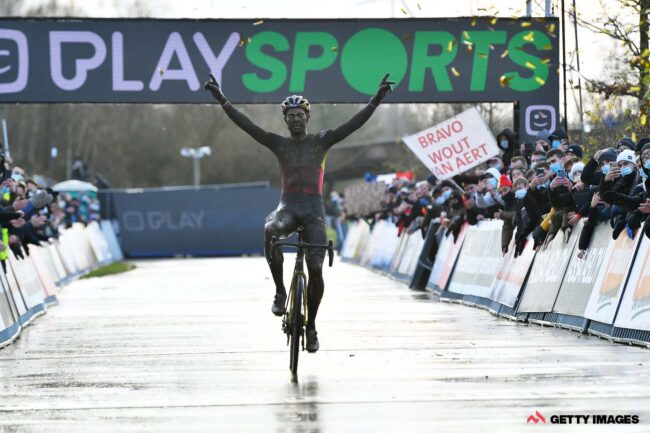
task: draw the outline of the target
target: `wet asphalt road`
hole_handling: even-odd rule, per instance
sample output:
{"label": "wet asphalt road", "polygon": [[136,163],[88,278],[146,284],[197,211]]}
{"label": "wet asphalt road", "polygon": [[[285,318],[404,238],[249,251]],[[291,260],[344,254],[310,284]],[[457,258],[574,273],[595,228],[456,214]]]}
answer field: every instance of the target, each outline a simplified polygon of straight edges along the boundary
{"label": "wet asphalt road", "polygon": [[[614,344],[562,330],[510,322],[473,308],[438,302],[427,294],[410,292],[404,284],[341,261],[325,271],[326,291],[319,318],[320,351],[315,356],[302,352],[298,385],[291,384],[287,351],[279,320],[269,313],[273,290],[265,262],[260,258],[141,261],[135,271],[120,275],[74,282],[58,296],[61,303],[31,325],[13,345],[0,351],[0,432],[373,432],[650,432],[650,350]],[[551,414],[602,414],[639,414],[641,423],[628,426],[550,425]],[[526,418],[537,409],[547,418],[547,424],[526,424]]]}

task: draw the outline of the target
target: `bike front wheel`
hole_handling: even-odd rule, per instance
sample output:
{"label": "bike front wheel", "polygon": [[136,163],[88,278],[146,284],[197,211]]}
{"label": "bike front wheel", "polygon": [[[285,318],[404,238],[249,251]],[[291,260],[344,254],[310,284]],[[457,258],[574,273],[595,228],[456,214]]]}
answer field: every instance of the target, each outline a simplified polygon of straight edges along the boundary
{"label": "bike front wheel", "polygon": [[290,328],[290,369],[293,377],[296,378],[298,367],[298,361],[300,349],[300,340],[302,336],[303,330],[302,299],[304,295],[304,278],[298,277],[295,285],[295,289],[291,307]]}

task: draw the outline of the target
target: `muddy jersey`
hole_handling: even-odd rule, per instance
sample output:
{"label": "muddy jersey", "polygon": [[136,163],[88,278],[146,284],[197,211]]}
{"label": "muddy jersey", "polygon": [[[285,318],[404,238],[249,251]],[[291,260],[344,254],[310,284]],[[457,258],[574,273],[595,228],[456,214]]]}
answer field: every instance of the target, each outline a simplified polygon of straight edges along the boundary
{"label": "muddy jersey", "polygon": [[317,134],[308,134],[302,139],[287,137],[265,131],[254,123],[230,104],[224,107],[225,112],[237,125],[257,141],[272,151],[278,160],[280,168],[282,195],[301,193],[322,195],[323,178],[327,153],[331,146],[345,138],[360,127],[370,118],[375,109],[370,103],[347,122],[335,129],[325,130]]}

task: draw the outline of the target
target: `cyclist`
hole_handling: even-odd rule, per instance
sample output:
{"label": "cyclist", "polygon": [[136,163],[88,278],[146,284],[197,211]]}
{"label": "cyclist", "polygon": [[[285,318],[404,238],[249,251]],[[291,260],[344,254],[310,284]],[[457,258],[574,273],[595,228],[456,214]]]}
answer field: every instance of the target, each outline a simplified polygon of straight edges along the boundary
{"label": "cyclist", "polygon": [[[231,120],[254,139],[272,151],[279,161],[282,191],[278,208],[265,219],[265,256],[270,268],[276,287],[276,292],[272,306],[272,313],[281,317],[285,312],[286,291],[283,280],[283,256],[280,248],[271,249],[270,241],[273,236],[287,237],[302,225],[304,229],[303,238],[305,242],[323,244],[327,243],[322,190],[326,153],[333,145],[344,139],[366,122],[395,83],[387,80],[388,73],[380,84],[376,94],[371,98],[368,104],[347,122],[335,129],[321,131],[317,134],[308,134],[306,129],[310,116],[310,105],[307,99],[298,95],[289,96],[280,105],[290,136],[284,137],[264,130],[235,108],[225,96],[214,76],[210,75],[210,80],[205,83],[204,89],[210,91]],[[324,290],[322,267],[325,250],[308,250],[305,255],[308,272],[308,322],[306,328],[306,349],[312,353],[319,349],[315,320]]]}

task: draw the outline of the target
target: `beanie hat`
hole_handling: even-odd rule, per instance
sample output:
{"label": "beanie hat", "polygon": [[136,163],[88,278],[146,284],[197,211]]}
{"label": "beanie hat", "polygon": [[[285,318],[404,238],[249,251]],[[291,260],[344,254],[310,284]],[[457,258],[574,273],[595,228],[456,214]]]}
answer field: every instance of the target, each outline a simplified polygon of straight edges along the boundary
{"label": "beanie hat", "polygon": [[633,163],[637,162],[636,161],[636,159],[634,151],[630,150],[625,150],[621,152],[620,152],[616,159],[617,164],[623,161]]}
{"label": "beanie hat", "polygon": [[580,171],[581,172],[584,170],[585,164],[581,162],[580,162],[573,164],[573,165],[570,171],[569,176],[570,179],[573,179],[576,173],[576,172]]}
{"label": "beanie hat", "polygon": [[570,152],[577,156],[578,158],[582,159],[583,155],[583,151],[581,146],[577,144],[573,144],[569,146],[567,152]]}
{"label": "beanie hat", "polygon": [[617,157],[617,152],[612,149],[608,149],[604,151],[600,154],[600,155],[597,162],[600,163],[603,161],[616,161]]}
{"label": "beanie hat", "polygon": [[618,141],[616,145],[616,149],[618,149],[622,146],[628,147],[630,149],[634,151],[636,149],[636,145],[633,140],[629,137],[624,137]]}
{"label": "beanie hat", "polygon": [[437,180],[438,180],[436,176],[432,174],[428,177],[427,178],[427,182],[432,185],[432,186],[436,184]]}
{"label": "beanie hat", "polygon": [[650,138],[646,137],[638,141],[636,148],[636,152],[638,153],[642,153],[646,148],[650,148]]}
{"label": "beanie hat", "polygon": [[500,171],[493,167],[491,167],[487,169],[484,171],[492,176],[496,179],[498,180],[501,176],[501,175]]}
{"label": "beanie hat", "polygon": [[510,179],[509,179],[507,175],[503,174],[504,175],[501,175],[499,179],[498,188],[507,187],[512,187],[512,183]]}

